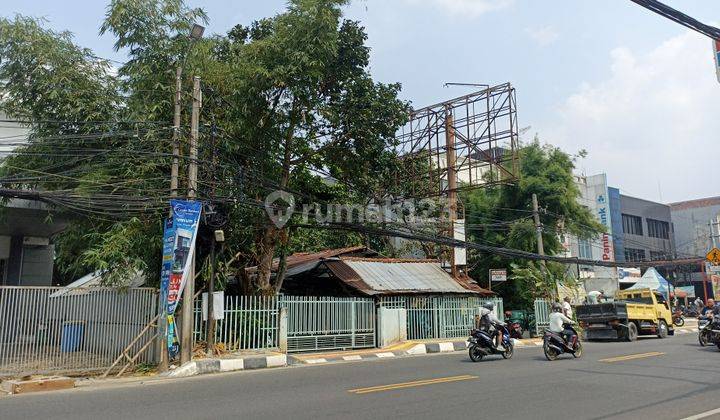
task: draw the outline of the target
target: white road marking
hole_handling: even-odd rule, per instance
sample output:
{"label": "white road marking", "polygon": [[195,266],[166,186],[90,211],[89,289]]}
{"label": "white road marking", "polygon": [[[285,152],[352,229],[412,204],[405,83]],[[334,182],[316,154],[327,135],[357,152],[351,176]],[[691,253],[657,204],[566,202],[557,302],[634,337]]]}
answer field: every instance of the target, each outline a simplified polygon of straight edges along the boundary
{"label": "white road marking", "polygon": [[395,357],[395,354],[390,352],[385,352],[381,353],[376,353],[376,356],[379,358],[384,358]]}
{"label": "white road marking", "polygon": [[323,358],[319,358],[317,359],[308,359],[307,358],[306,363],[311,364],[326,363],[327,361],[327,360]]}
{"label": "white road marking", "polygon": [[348,356],[343,356],[343,360],[349,361],[354,360],[362,360],[362,357],[359,355],[352,355]]}
{"label": "white road marking", "polygon": [[697,420],[709,417],[718,414],[720,414],[720,408],[719,408],[712,410],[701,413],[682,419],[683,420]]}

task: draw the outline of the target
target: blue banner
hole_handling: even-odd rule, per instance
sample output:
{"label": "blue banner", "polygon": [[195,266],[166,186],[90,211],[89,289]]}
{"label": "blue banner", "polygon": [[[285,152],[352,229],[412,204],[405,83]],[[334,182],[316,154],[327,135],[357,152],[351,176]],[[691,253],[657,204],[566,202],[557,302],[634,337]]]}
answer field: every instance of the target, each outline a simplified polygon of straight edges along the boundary
{"label": "blue banner", "polygon": [[161,274],[161,294],[162,300],[166,305],[165,311],[168,323],[167,336],[167,342],[170,359],[178,353],[178,342],[174,319],[174,314],[189,276],[195,250],[195,245],[202,207],[202,202],[193,201],[171,200],[171,204],[173,216],[166,221],[163,238],[163,254]]}

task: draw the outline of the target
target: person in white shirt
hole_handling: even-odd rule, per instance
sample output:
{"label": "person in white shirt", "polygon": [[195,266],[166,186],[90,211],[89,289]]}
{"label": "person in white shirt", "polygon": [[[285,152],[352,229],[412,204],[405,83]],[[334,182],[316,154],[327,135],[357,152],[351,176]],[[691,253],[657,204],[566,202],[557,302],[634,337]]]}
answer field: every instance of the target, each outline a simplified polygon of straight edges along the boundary
{"label": "person in white shirt", "polygon": [[[495,305],[491,302],[486,302],[480,309],[480,317],[481,323],[486,329],[486,331],[489,331],[497,325],[504,325],[504,322],[500,321],[497,316],[495,312]],[[496,329],[495,346],[499,346],[502,341],[502,333],[500,329],[494,328]]]}
{"label": "person in white shirt", "polygon": [[573,310],[571,305],[571,301],[570,297],[566,296],[564,299],[563,304],[562,302],[563,313],[567,318],[572,319],[573,317]]}
{"label": "person in white shirt", "polygon": [[566,316],[562,312],[563,310],[561,305],[555,302],[552,307],[553,311],[550,315],[549,322],[550,320],[549,330],[552,332],[557,333],[562,335],[569,346],[572,341],[572,336],[574,335],[574,331],[568,328],[565,328],[565,324],[574,324],[574,321]]}
{"label": "person in white shirt", "polygon": [[604,297],[604,292],[605,291],[602,290],[598,291],[591,291],[587,293],[587,297],[589,305],[590,304],[596,304],[600,302]]}

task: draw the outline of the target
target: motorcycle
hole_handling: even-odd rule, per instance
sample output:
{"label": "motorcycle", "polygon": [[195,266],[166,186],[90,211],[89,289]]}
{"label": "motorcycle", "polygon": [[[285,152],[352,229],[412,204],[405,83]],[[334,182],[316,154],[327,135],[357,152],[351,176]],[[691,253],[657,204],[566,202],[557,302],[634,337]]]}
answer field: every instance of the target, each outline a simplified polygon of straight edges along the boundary
{"label": "motorcycle", "polygon": [[567,353],[572,354],[574,358],[578,358],[582,356],[583,349],[576,330],[567,324],[564,328],[572,330],[574,334],[571,343],[567,343],[562,333],[557,333],[546,330],[543,340],[543,348],[545,356],[549,361],[555,361],[560,354]]}
{"label": "motorcycle", "polygon": [[698,320],[698,327],[699,331],[698,338],[699,344],[704,347],[710,344],[716,344],[720,350],[720,317],[711,318],[702,316]]}
{"label": "motorcycle", "polygon": [[505,311],[505,321],[508,326],[509,333],[511,338],[518,339],[522,339],[524,331],[522,325],[521,320],[512,318],[512,311]]}
{"label": "motorcycle", "polygon": [[683,315],[686,317],[697,317],[699,316],[699,312],[695,308],[691,307],[688,307],[683,309]]}
{"label": "motorcycle", "polygon": [[675,311],[674,311],[672,316],[673,324],[676,326],[681,327],[683,326],[685,322],[684,318],[683,313],[681,310],[677,310]]}
{"label": "motorcycle", "polygon": [[509,359],[513,356],[514,350],[514,346],[507,327],[503,326],[497,326],[502,333],[502,341],[500,346],[495,347],[494,340],[495,335],[481,329],[473,329],[470,334],[469,343],[469,356],[473,362],[477,362],[487,355],[500,354],[505,359]]}

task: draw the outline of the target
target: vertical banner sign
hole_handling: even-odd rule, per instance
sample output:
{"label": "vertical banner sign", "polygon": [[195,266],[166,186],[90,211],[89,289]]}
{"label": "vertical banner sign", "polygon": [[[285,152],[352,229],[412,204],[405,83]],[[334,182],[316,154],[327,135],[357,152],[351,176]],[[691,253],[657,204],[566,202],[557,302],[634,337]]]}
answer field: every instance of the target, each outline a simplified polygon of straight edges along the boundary
{"label": "vertical banner sign", "polygon": [[170,200],[174,216],[166,221],[163,240],[163,255],[161,277],[161,293],[166,306],[166,313],[168,321],[167,338],[168,351],[171,359],[177,354],[179,347],[174,319],[174,315],[190,271],[190,266],[195,249],[195,244],[202,206],[201,202],[193,201]]}

